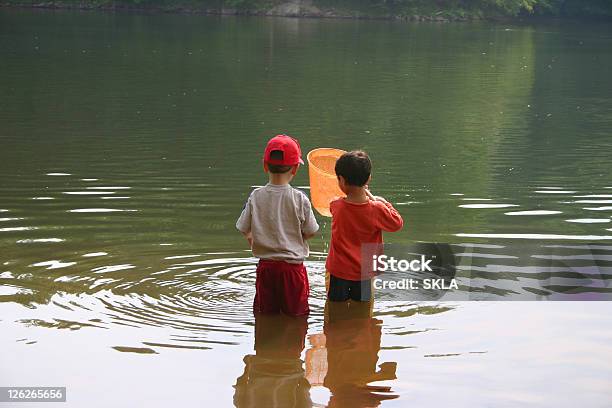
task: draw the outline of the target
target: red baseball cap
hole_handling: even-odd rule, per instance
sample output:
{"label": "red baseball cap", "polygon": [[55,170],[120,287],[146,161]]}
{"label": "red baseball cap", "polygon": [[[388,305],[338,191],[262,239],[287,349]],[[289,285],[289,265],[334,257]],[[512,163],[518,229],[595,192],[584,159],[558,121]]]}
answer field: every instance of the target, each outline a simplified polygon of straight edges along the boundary
{"label": "red baseball cap", "polygon": [[278,135],[269,140],[264,153],[264,162],[275,165],[293,166],[299,164],[305,164],[301,158],[301,149],[298,141],[290,136],[282,134],[283,135]]}

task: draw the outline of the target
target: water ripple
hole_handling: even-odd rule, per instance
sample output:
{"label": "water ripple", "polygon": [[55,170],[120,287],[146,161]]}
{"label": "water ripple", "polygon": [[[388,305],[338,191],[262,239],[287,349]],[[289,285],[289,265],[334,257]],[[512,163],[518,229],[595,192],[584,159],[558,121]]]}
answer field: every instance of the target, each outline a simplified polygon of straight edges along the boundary
{"label": "water ripple", "polygon": [[565,220],[566,222],[579,223],[589,223],[587,224],[596,223],[606,223],[610,222],[610,219],[602,219],[586,218],[582,218],[580,219],[571,219]]}
{"label": "water ripple", "polygon": [[548,215],[559,214],[563,213],[561,211],[547,210],[527,210],[523,211],[506,212],[505,215],[517,216],[522,215],[536,216],[543,215]]}
{"label": "water ripple", "polygon": [[121,212],[135,212],[139,210],[133,209],[123,209],[101,208],[80,208],[82,209],[77,209],[67,210],[67,212],[76,213],[100,213]]}
{"label": "water ripple", "polygon": [[513,207],[517,207],[520,205],[510,204],[465,204],[457,206],[462,208],[479,209],[485,209],[504,208]]}

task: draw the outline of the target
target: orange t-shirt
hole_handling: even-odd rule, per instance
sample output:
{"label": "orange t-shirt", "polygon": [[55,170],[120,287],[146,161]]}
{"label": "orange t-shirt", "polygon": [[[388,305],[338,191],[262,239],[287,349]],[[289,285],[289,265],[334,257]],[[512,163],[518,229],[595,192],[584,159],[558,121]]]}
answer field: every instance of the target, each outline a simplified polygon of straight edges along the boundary
{"label": "orange t-shirt", "polygon": [[403,226],[403,218],[390,203],[369,200],[365,203],[352,203],[342,199],[338,199],[330,203],[330,211],[332,215],[332,233],[328,257],[326,263],[326,269],[330,274],[342,279],[357,281],[362,280],[361,265],[361,244],[379,244],[383,242],[382,231],[394,232],[400,230]]}

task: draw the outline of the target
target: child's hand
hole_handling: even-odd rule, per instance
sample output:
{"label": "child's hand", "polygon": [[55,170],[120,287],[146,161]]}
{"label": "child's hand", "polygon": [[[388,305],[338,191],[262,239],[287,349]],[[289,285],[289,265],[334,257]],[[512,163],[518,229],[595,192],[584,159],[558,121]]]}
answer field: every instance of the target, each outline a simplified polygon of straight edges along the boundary
{"label": "child's hand", "polygon": [[374,196],[374,200],[377,201],[383,202],[384,203],[388,203],[388,201],[384,198],[380,196]]}
{"label": "child's hand", "polygon": [[317,234],[315,233],[308,234],[302,233],[302,238],[303,236],[304,240],[308,240],[315,236]]}
{"label": "child's hand", "polygon": [[366,188],[365,190],[366,194],[370,200],[384,202],[382,203],[387,203],[387,200],[380,196],[374,196],[369,190],[369,188],[366,184]]}
{"label": "child's hand", "polygon": [[249,230],[249,232],[243,234],[247,240],[249,244],[249,246],[252,250],[253,244],[253,239],[252,234]]}

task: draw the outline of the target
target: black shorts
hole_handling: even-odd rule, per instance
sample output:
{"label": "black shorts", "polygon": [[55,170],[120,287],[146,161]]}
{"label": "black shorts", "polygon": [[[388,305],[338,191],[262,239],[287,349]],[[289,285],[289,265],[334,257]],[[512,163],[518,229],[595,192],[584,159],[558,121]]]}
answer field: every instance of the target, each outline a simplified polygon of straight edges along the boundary
{"label": "black shorts", "polygon": [[330,279],[328,291],[328,300],[333,301],[345,301],[350,299],[356,301],[370,301],[372,296],[372,288],[370,279],[358,281],[347,280],[336,277],[330,274]]}

